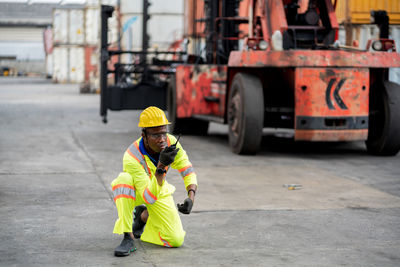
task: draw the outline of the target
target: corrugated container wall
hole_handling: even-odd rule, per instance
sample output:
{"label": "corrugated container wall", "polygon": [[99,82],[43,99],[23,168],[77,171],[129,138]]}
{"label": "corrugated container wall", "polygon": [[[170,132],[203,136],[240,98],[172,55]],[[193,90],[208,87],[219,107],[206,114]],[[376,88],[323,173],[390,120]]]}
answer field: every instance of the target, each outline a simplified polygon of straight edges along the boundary
{"label": "corrugated container wall", "polygon": [[77,44],[84,45],[84,9],[54,9],[53,14],[53,29],[54,43],[55,45],[64,44]]}
{"label": "corrugated container wall", "polygon": [[[370,24],[370,10],[386,10],[390,18],[390,24],[400,24],[400,0],[337,0],[336,13],[339,25],[346,22],[354,24]],[[335,0],[331,1],[335,3]]]}
{"label": "corrugated container wall", "polygon": [[[81,83],[80,88],[81,92],[96,92],[99,88],[99,67],[100,28],[101,6],[102,4],[116,7],[118,0],[87,0],[84,8],[61,8],[53,10],[53,43],[54,49],[52,55],[48,54],[49,63],[52,63],[52,71],[47,72],[52,74],[54,82],[67,83]],[[116,47],[118,42],[118,31],[119,23],[115,12],[113,16],[108,22],[109,29],[108,36],[111,47]]]}
{"label": "corrugated container wall", "polygon": [[53,12],[53,40],[55,44],[68,43],[68,15],[69,11],[66,9],[55,9]]}
{"label": "corrugated container wall", "polygon": [[85,74],[84,47],[76,46],[74,46],[69,48],[69,81],[73,83],[82,83],[84,82]]}
{"label": "corrugated container wall", "polygon": [[53,47],[54,47],[52,59],[53,69],[53,81],[63,83],[71,82],[72,83],[80,83],[84,82],[84,55],[85,33],[85,9],[53,9]]}
{"label": "corrugated container wall", "polygon": [[[151,4],[148,10],[150,17],[147,25],[147,31],[150,38],[149,43],[149,49],[167,50],[173,42],[183,38],[183,0],[170,0],[166,1],[162,0],[150,0]],[[142,45],[142,13],[143,5],[142,0],[121,0],[121,32],[122,36],[121,45],[123,50],[140,50]],[[122,61],[129,61],[131,57],[124,57]]]}
{"label": "corrugated container wall", "polygon": [[53,81],[60,83],[64,83],[68,82],[68,47],[54,47],[53,52]]}
{"label": "corrugated container wall", "polygon": [[80,46],[67,46],[63,45],[54,47],[52,56],[53,58],[53,80],[58,83],[65,83],[69,82],[74,83],[84,83],[84,47]]}
{"label": "corrugated container wall", "polygon": [[99,44],[100,34],[100,9],[97,7],[87,7],[85,13],[85,43],[88,45],[97,45]]}
{"label": "corrugated container wall", "polygon": [[83,45],[85,40],[84,27],[85,27],[84,20],[84,10],[71,9],[69,13],[69,43],[72,44],[79,44]]}
{"label": "corrugated container wall", "polygon": [[[396,48],[396,50],[399,54],[400,52],[400,25],[393,25],[391,26],[390,27],[390,37],[395,40]],[[389,80],[397,83],[400,84],[400,68],[391,68],[389,72]]]}

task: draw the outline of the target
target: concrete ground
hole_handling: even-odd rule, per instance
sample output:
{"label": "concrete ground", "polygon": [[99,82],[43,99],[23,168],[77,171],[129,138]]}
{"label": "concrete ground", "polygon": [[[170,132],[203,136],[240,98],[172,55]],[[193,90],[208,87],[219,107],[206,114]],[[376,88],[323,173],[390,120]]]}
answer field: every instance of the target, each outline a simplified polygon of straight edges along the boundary
{"label": "concrete ground", "polygon": [[[99,115],[99,95],[80,95],[78,86],[54,84],[40,78],[18,78],[2,77],[0,83],[0,266],[267,266],[400,266],[400,157],[377,157],[366,154],[364,143],[294,143],[290,138],[290,132],[265,132],[260,153],[255,156],[239,156],[231,153],[228,144],[226,126],[212,124],[207,137],[181,136],[181,142],[188,153],[198,175],[199,189],[192,214],[181,216],[187,234],[183,247],[175,249],[169,249],[138,241],[136,252],[125,258],[114,258],[113,251],[122,238],[111,233],[117,214],[111,197],[110,182],[121,172],[123,151],[141,134],[137,126],[139,111],[109,112],[109,124],[103,124]],[[182,202],[185,197],[183,182],[176,171],[171,171],[167,179],[178,188],[174,196],[176,202]],[[301,190],[288,190],[283,184],[302,184]]]}

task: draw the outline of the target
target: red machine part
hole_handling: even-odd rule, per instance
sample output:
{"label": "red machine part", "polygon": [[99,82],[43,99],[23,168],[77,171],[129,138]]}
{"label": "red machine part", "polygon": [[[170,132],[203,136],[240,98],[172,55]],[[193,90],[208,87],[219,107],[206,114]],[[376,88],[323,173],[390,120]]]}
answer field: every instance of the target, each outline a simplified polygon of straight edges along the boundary
{"label": "red machine part", "polygon": [[326,50],[296,50],[294,51],[271,51],[267,52],[263,51],[233,51],[230,56],[228,64],[229,67],[359,67],[382,68],[400,67],[400,54],[396,53],[357,52]]}
{"label": "red machine part", "polygon": [[188,118],[194,115],[206,115],[224,117],[226,96],[226,80],[227,66],[207,65],[179,65],[176,69],[176,88],[177,118]]}
{"label": "red machine part", "polygon": [[295,73],[295,139],[300,140],[323,141],[337,141],[366,140],[368,135],[369,91],[369,68],[296,68]]}

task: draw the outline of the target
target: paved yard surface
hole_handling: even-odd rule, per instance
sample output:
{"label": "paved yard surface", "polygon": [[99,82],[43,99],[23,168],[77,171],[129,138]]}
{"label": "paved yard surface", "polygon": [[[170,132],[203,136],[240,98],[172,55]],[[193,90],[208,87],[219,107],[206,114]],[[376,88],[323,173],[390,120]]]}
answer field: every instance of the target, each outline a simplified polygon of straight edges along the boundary
{"label": "paved yard surface", "polygon": [[[78,86],[54,84],[41,78],[19,78],[1,77],[0,84],[0,266],[239,266],[400,266],[400,157],[377,157],[366,154],[364,143],[294,143],[290,138],[290,132],[265,132],[260,153],[255,156],[239,156],[231,153],[228,144],[226,126],[212,124],[207,137],[181,136],[181,142],[188,153],[198,175],[199,189],[192,214],[181,216],[187,234],[183,247],[175,249],[168,249],[138,241],[136,252],[125,258],[114,258],[113,251],[122,238],[111,233],[117,214],[111,195],[110,183],[122,169],[122,153],[140,134],[137,124],[139,111],[110,112],[108,124],[103,124],[99,115],[99,95],[80,95]],[[184,186],[178,173],[174,170],[168,174],[168,180],[176,186],[175,201],[180,203],[185,197]],[[288,190],[283,184],[302,184],[302,190]]]}

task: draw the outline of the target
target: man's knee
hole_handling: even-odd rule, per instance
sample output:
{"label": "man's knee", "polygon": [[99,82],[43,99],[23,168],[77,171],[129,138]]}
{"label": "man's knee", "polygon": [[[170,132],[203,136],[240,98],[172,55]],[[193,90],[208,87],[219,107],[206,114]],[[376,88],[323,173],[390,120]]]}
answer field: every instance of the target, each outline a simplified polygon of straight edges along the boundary
{"label": "man's knee", "polygon": [[182,246],[182,245],[184,242],[185,233],[177,233],[173,235],[172,235],[170,240],[169,243],[171,247],[178,247]]}

